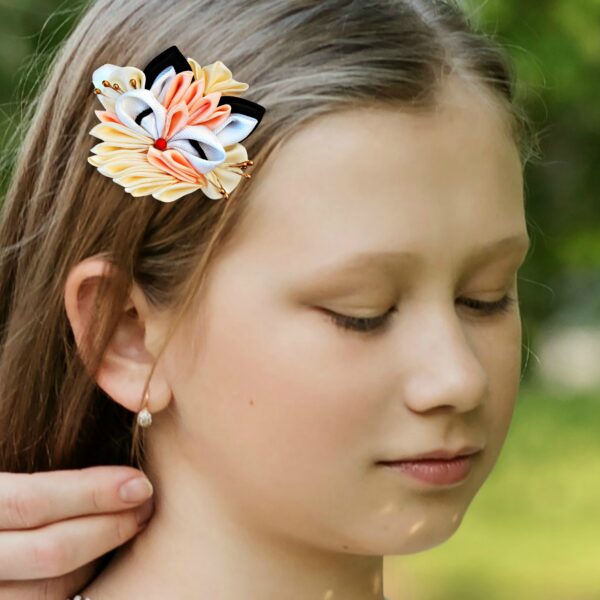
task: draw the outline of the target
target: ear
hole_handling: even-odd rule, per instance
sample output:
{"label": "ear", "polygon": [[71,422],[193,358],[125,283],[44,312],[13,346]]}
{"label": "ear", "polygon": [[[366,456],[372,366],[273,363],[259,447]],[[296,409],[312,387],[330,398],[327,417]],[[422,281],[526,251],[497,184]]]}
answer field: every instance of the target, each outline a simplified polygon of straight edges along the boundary
{"label": "ear", "polygon": [[[144,387],[166,333],[167,321],[149,305],[141,288],[134,283],[114,334],[107,347],[96,375],[96,383],[115,401],[133,412],[137,412],[142,408]],[[85,330],[94,323],[94,303],[102,277],[112,277],[116,267],[106,260],[98,257],[89,257],[72,268],[66,280],[64,291],[65,309],[77,344],[80,349]],[[160,362],[156,366],[149,385],[147,409],[152,413],[160,411],[168,405],[172,396],[170,387]]]}

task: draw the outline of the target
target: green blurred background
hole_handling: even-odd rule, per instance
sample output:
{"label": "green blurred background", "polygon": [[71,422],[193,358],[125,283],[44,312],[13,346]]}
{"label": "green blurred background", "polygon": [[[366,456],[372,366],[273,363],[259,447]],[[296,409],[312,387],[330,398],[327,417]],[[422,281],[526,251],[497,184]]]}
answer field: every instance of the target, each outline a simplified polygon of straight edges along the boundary
{"label": "green blurred background", "polygon": [[[522,386],[511,429],[497,466],[473,502],[456,534],[441,546],[413,556],[385,558],[385,592],[391,600],[600,600],[600,170],[596,163],[600,158],[600,0],[461,0],[474,23],[506,46],[514,62],[519,80],[518,94],[538,130],[542,156],[529,164],[526,171],[526,197],[529,231],[534,244],[518,280],[524,329]],[[68,33],[77,12],[77,4],[52,0],[0,0],[0,145],[4,142],[53,50]]]}

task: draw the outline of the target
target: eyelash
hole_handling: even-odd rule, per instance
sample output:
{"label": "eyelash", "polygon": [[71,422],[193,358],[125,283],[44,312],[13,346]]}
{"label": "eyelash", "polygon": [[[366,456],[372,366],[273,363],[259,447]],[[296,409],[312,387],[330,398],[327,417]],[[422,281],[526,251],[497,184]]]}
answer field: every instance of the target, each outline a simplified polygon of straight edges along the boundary
{"label": "eyelash", "polygon": [[[346,330],[367,333],[380,330],[388,323],[390,318],[393,313],[397,312],[397,307],[394,307],[382,315],[371,318],[367,318],[351,317],[339,314],[331,311],[327,311],[327,316],[339,327]],[[463,299],[463,303],[479,312],[483,317],[508,312],[516,301],[513,296],[507,294],[502,298],[493,302],[486,302],[468,298]]]}

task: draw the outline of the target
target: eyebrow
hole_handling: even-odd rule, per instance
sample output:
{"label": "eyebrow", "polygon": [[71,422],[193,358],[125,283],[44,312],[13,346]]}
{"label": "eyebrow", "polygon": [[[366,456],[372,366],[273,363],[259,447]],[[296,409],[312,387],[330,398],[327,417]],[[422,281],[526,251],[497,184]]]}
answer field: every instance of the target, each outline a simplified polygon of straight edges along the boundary
{"label": "eyebrow", "polygon": [[[354,255],[340,263],[328,266],[319,272],[326,277],[332,271],[351,272],[382,265],[381,263],[410,262],[419,263],[423,260],[419,254],[408,251],[381,251],[377,252],[362,252]],[[467,260],[470,266],[479,264],[495,254],[512,249],[522,249],[525,254],[530,250],[531,240],[528,235],[517,234],[502,238],[491,243],[487,242],[476,247],[472,252]]]}

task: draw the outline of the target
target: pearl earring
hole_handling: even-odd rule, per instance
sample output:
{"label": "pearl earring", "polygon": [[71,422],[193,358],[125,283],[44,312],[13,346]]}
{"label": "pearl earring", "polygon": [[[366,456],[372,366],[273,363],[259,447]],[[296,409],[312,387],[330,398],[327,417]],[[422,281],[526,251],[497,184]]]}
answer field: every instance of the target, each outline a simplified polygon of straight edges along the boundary
{"label": "pearl earring", "polygon": [[[151,425],[152,421],[152,416],[145,406],[142,410],[137,413],[137,422],[140,426],[145,428]],[[145,405],[149,400],[148,390],[146,392],[144,401]]]}

